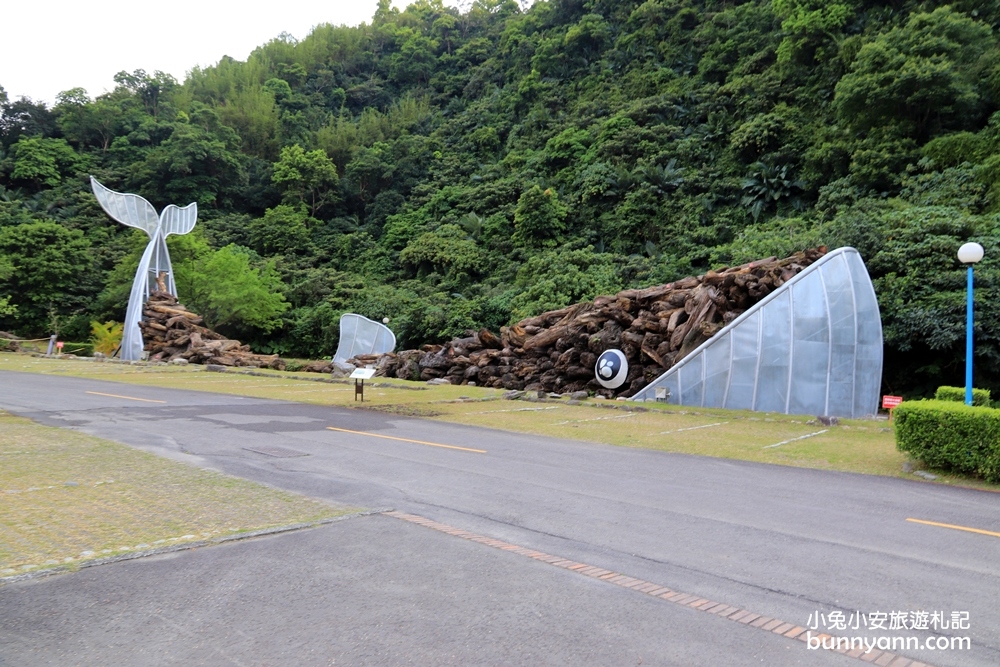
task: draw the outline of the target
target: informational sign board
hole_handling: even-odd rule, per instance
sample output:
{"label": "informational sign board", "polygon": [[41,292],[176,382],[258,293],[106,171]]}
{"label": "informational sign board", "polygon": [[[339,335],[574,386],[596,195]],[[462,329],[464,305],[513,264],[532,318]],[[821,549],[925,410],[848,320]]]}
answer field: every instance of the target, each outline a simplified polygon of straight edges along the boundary
{"label": "informational sign board", "polygon": [[371,379],[376,374],[376,369],[372,368],[356,368],[349,377],[352,379]]}
{"label": "informational sign board", "polygon": [[60,341],[56,343],[56,348],[61,352],[64,346],[64,342],[62,341]]}
{"label": "informational sign board", "polygon": [[903,400],[902,396],[884,395],[882,399],[882,409],[892,409],[898,406]]}

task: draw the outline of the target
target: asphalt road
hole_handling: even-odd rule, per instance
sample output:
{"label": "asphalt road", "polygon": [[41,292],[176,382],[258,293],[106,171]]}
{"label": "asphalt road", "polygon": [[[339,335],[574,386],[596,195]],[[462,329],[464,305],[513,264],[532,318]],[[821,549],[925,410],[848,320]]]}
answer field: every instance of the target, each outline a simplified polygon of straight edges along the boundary
{"label": "asphalt road", "polygon": [[[842,635],[970,636],[971,651],[902,650],[903,655],[938,665],[1000,665],[1000,538],[908,521],[916,519],[1000,532],[1000,495],[903,480],[763,465],[543,438],[360,411],[39,375],[0,373],[0,407],[47,424],[70,427],[170,457],[333,501],[368,507],[388,507],[805,626],[815,612],[968,612],[969,630],[841,631]],[[0,665],[68,664],[66,655],[99,664],[385,664],[642,664],[711,665],[861,664],[850,659],[573,573],[388,517],[376,516],[349,520],[311,531],[111,566],[0,588]],[[308,455],[279,459],[247,449],[278,446]],[[100,394],[165,401],[149,403]]]}

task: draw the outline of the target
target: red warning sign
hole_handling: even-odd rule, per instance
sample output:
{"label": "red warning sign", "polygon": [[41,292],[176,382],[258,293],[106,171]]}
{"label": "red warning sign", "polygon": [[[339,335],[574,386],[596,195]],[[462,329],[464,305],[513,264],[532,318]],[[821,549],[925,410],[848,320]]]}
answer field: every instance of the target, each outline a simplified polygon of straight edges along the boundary
{"label": "red warning sign", "polygon": [[897,407],[903,400],[902,396],[884,395],[882,399],[882,409],[890,409]]}

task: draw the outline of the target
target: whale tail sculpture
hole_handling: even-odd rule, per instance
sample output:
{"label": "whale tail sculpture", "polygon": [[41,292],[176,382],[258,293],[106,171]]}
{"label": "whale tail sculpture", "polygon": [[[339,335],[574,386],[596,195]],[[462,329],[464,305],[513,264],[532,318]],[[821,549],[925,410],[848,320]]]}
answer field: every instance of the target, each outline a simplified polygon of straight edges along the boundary
{"label": "whale tail sculpture", "polygon": [[110,217],[119,223],[145,231],[150,240],[141,258],[132,286],[124,326],[124,330],[119,356],[126,360],[140,360],[144,345],[141,332],[138,325],[142,315],[142,308],[152,290],[164,287],[166,291],[177,297],[177,292],[166,240],[170,234],[184,235],[193,230],[197,219],[197,203],[192,203],[184,207],[168,205],[158,216],[154,207],[141,196],[117,192],[106,188],[91,175],[92,189],[100,205]]}
{"label": "whale tail sculpture", "polygon": [[346,313],[341,316],[340,323],[340,335],[338,348],[334,356],[334,361],[345,362],[356,355],[367,354],[382,354],[394,351],[396,344],[395,334],[386,326],[360,315],[352,313]]}

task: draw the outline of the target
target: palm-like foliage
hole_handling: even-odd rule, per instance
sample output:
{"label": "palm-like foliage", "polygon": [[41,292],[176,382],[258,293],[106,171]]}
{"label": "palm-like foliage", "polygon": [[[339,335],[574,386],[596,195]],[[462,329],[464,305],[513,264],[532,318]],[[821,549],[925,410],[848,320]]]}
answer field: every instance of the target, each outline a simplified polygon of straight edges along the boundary
{"label": "palm-like foliage", "polygon": [[750,171],[742,184],[742,188],[745,194],[742,199],[742,204],[749,207],[751,214],[756,222],[763,210],[785,199],[797,200],[797,196],[804,188],[804,184],[801,180],[795,179],[789,172],[791,167],[787,164],[779,166],[758,161],[751,165]]}
{"label": "palm-like foliage", "polygon": [[119,346],[121,342],[123,334],[123,324],[119,322],[109,321],[103,324],[95,320],[91,322],[91,341],[93,344],[95,352],[100,352],[106,355],[111,355]]}
{"label": "palm-like foliage", "polygon": [[482,232],[485,219],[473,212],[469,212],[458,219],[458,225],[467,233],[469,240],[478,240]]}
{"label": "palm-like foliage", "polygon": [[675,159],[671,159],[666,166],[655,165],[643,165],[636,170],[637,177],[661,195],[665,195],[677,189],[684,181],[683,176],[683,168],[677,168]]}

